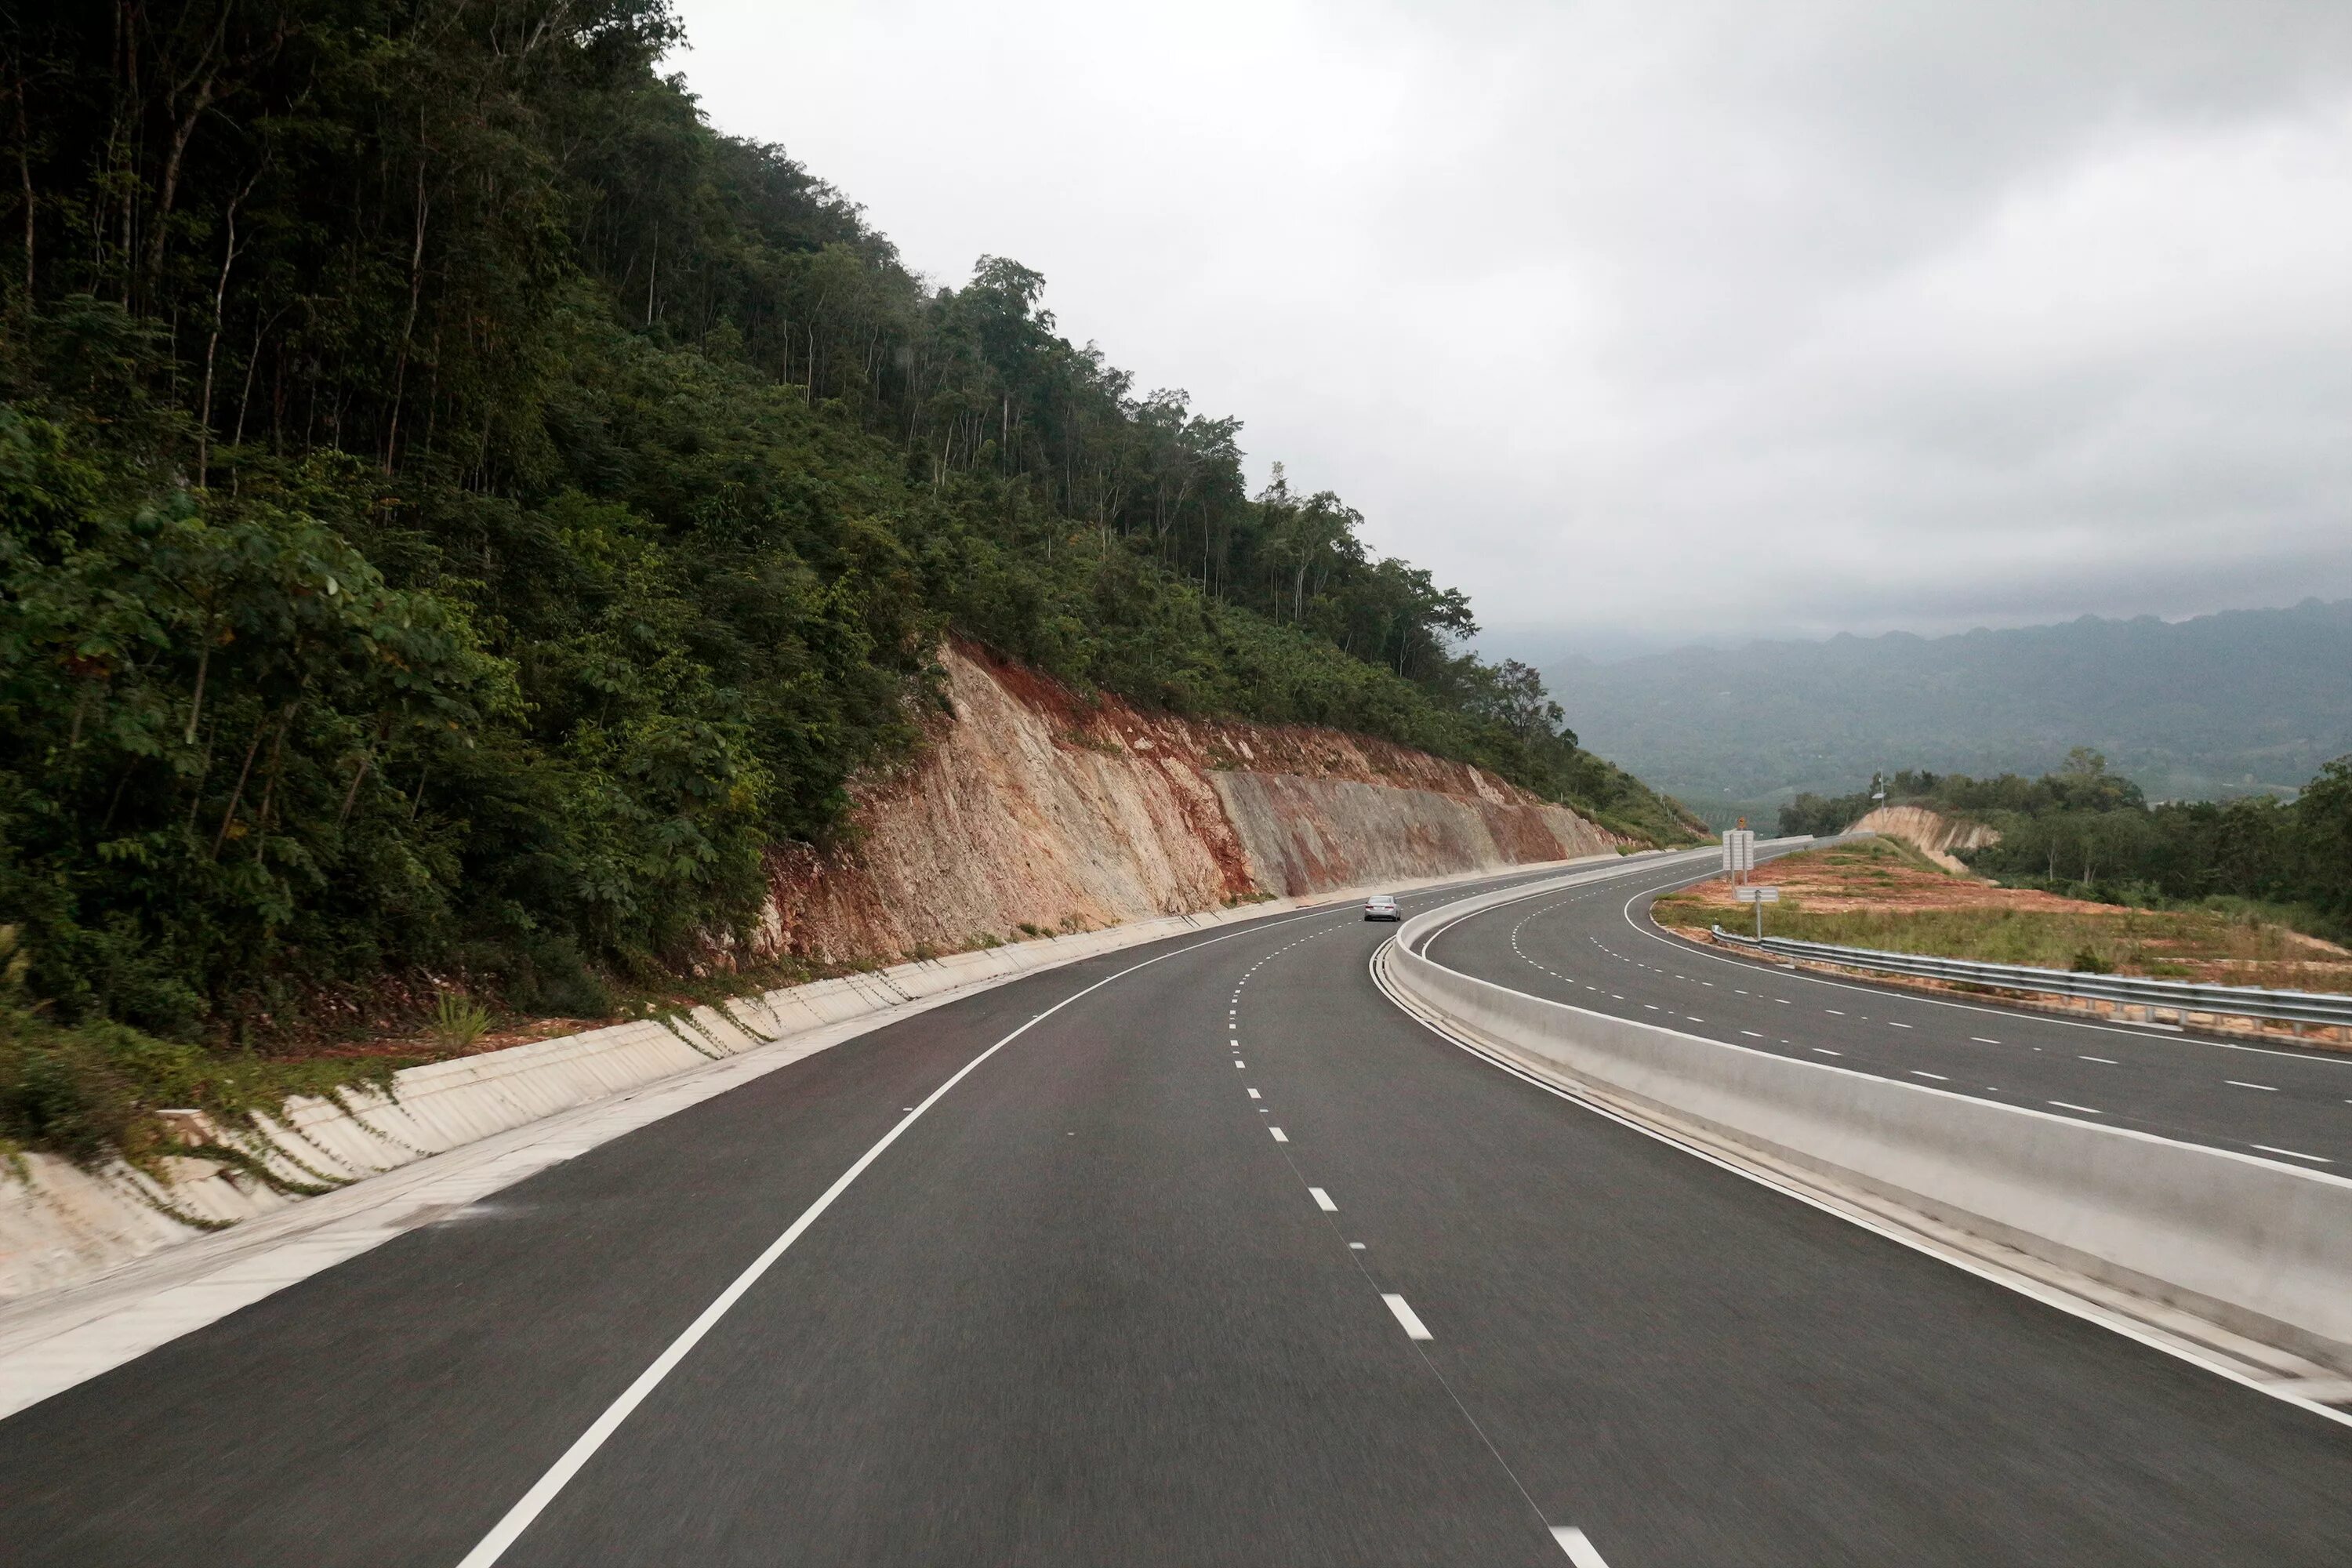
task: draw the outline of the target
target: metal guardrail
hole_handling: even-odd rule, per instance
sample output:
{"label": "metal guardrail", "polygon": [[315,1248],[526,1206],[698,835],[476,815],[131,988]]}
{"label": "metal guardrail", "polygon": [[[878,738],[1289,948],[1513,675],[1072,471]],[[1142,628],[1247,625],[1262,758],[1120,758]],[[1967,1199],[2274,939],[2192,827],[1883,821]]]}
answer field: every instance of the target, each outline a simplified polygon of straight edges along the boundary
{"label": "metal guardrail", "polygon": [[1714,927],[1717,941],[1783,956],[1853,968],[1938,979],[2007,990],[2063,994],[2170,1012],[2182,1023],[2192,1013],[2352,1028],[2352,995],[2203,984],[2183,982],[2060,971],[1811,942],[1772,937],[1756,938]]}

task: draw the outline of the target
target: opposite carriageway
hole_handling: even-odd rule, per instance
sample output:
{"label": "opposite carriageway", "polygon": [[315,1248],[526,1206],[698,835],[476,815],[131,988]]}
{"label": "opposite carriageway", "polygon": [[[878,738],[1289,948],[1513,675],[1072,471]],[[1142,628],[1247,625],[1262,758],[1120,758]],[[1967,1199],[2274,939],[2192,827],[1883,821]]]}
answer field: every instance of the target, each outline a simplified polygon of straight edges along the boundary
{"label": "opposite carriageway", "polygon": [[2319,1169],[2352,1173],[2352,1053],[2256,1046],[2172,1029],[2072,1019],[1993,1005],[1943,1000],[1857,981],[1831,978],[1689,942],[1661,931],[1648,918],[1652,899],[1698,876],[1688,865],[1665,865],[1481,912],[1449,926],[1424,949],[1454,969],[1528,994],[1752,1049],[1811,1058],[1927,1087]]}

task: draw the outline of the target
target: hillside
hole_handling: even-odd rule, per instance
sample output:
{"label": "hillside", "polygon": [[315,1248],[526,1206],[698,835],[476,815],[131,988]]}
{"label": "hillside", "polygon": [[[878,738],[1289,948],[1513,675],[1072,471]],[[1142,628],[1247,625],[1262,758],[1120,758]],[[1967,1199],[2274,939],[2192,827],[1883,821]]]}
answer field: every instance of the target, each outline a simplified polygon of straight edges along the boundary
{"label": "hillside", "polygon": [[0,312],[0,1133],[67,1144],[106,1137],[43,1085],[119,1086],[129,1057],[172,1064],[182,1104],[267,1060],[464,994],[496,1009],[601,1016],[620,992],[769,960],[767,905],[781,868],[846,854],[856,804],[921,760],[956,696],[954,641],[1090,702],[1109,693],[1138,715],[1322,728],[1451,763],[1637,838],[1688,834],[1678,810],[1578,744],[1532,669],[1470,657],[1471,605],[1409,563],[1373,556],[1338,495],[1244,484],[1238,420],[1202,414],[1060,336],[1035,272],[991,256],[957,289],[914,276],[856,205],[775,148],[722,135],[661,64],[683,36],[662,0],[376,6],[343,0],[204,1],[173,10],[37,7],[15,29],[5,221],[22,242]]}
{"label": "hillside", "polygon": [[1606,664],[1571,660],[1546,673],[1550,689],[1576,717],[1582,739],[1716,821],[1743,810],[1763,817],[1801,790],[1838,795],[1880,768],[1906,767],[1984,775],[2048,772],[2076,746],[2092,746],[2157,800],[2293,791],[2352,744],[2352,603],[2308,601],[2290,608],[2222,613],[2183,621],[2080,619],[2061,625],[1926,638],[1901,633],[1809,643],[1759,642],[1734,650],[1690,649]]}

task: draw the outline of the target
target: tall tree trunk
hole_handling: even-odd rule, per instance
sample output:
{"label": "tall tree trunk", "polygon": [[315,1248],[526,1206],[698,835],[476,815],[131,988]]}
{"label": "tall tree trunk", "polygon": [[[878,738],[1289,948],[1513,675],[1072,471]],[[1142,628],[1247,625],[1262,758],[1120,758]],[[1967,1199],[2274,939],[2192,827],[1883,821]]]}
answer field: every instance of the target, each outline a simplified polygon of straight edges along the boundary
{"label": "tall tree trunk", "polygon": [[24,214],[24,279],[25,294],[28,306],[35,297],[36,282],[37,213],[36,193],[29,160],[31,140],[26,105],[27,85],[21,69],[17,73],[16,95],[16,114]]}
{"label": "tall tree trunk", "polygon": [[237,208],[260,177],[259,170],[226,205],[224,258],[216,281],[212,326],[207,340],[201,395],[195,478],[199,488],[205,486],[209,447],[212,437],[211,417],[217,349],[225,311],[226,290],[238,250],[236,226]]}
{"label": "tall tree trunk", "polygon": [[186,149],[198,124],[214,101],[218,81],[219,56],[235,0],[221,0],[219,14],[210,38],[185,77],[167,89],[165,102],[167,112],[177,111],[184,94],[192,93],[186,111],[174,120],[153,211],[150,217],[145,274],[148,297],[151,301],[159,289],[169,230],[167,222],[175,204],[177,188]]}
{"label": "tall tree trunk", "polygon": [[420,153],[415,179],[414,241],[412,251],[409,297],[395,372],[394,397],[382,458],[382,471],[388,476],[394,470],[399,428],[404,397],[404,381],[413,342],[413,333],[421,301],[422,265],[429,208],[424,156]]}

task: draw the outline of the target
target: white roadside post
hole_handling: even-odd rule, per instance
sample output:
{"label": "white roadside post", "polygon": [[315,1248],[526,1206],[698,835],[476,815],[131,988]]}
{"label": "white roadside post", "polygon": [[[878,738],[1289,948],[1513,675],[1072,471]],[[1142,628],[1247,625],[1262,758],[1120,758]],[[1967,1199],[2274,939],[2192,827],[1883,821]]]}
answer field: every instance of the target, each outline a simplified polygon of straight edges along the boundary
{"label": "white roadside post", "polygon": [[1764,885],[1739,886],[1734,889],[1736,901],[1753,904],[1756,910],[1756,937],[1760,941],[1763,935],[1763,905],[1780,900],[1780,889],[1777,886]]}

